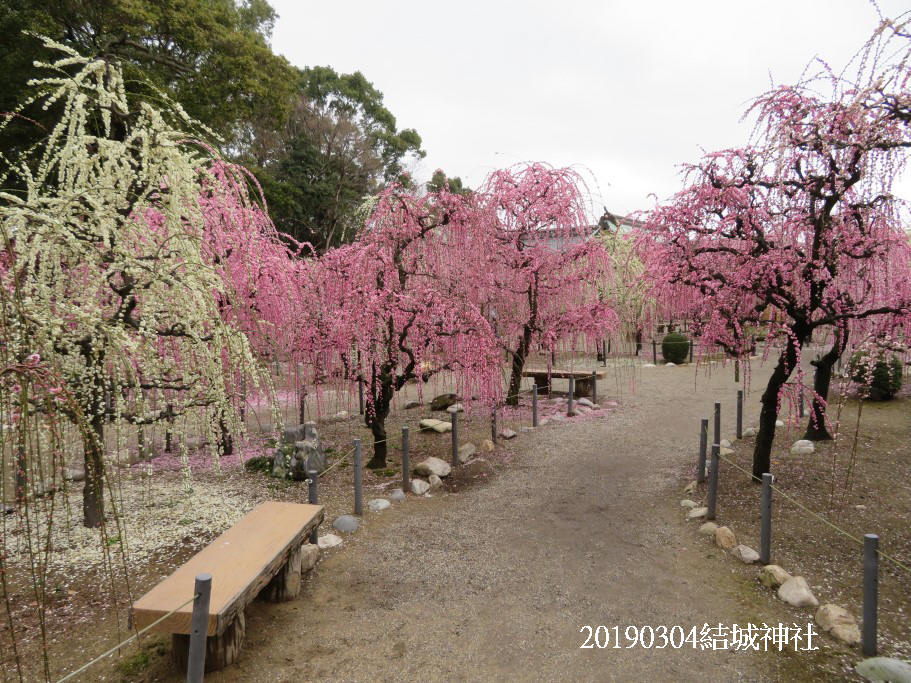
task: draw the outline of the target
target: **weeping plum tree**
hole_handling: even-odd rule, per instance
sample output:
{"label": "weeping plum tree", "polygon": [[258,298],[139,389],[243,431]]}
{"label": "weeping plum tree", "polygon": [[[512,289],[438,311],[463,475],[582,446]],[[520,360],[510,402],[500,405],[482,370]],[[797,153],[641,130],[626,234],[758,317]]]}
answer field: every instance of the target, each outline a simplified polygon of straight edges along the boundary
{"label": "weeping plum tree", "polygon": [[[770,333],[784,343],[761,400],[762,406],[753,459],[753,477],[769,471],[771,450],[781,395],[815,329],[830,327],[836,329],[834,349],[816,367],[830,370],[852,327],[890,326],[895,317],[907,314],[911,301],[909,249],[888,184],[903,160],[904,141],[897,125],[870,111],[848,91],[830,101],[817,99],[804,87],[782,87],[758,99],[760,145],[710,154],[700,163],[686,168],[686,187],[669,202],[650,213],[638,244],[659,301],[693,320],[696,331],[709,343],[719,343],[739,355],[750,341],[743,328],[772,319]],[[813,409],[817,426],[822,423],[829,375],[817,372]]]}
{"label": "weeping plum tree", "polygon": [[109,425],[145,425],[201,408],[239,431],[240,425],[227,394],[226,367],[236,373],[253,372],[253,358],[245,336],[225,323],[219,315],[217,296],[225,288],[203,248],[205,219],[200,201],[200,190],[218,193],[208,156],[187,142],[187,135],[176,126],[192,124],[177,105],[161,108],[142,101],[130,109],[119,67],[105,61],[82,58],[72,50],[49,42],[47,46],[62,51],[65,56],[48,66],[55,74],[41,82],[47,106],[56,104],[61,118],[41,144],[17,160],[2,159],[0,185],[23,188],[0,194],[0,232],[3,242],[2,287],[21,293],[13,322],[5,324],[4,340],[18,357],[34,356],[55,369],[78,408],[67,414],[83,428],[86,482],[83,497],[84,525],[93,527],[104,523],[105,426]]}
{"label": "weeping plum tree", "polygon": [[358,242],[327,251],[308,275],[312,295],[325,313],[322,328],[323,359],[350,382],[363,378],[366,390],[365,422],[374,437],[374,453],[368,467],[385,467],[387,450],[386,422],[394,395],[410,381],[425,382],[438,373],[453,373],[460,392],[484,398],[498,393],[498,356],[490,326],[477,307],[463,294],[464,284],[459,278],[463,247],[450,228],[464,225],[472,209],[464,197],[443,190],[418,196],[392,185],[378,196]]}
{"label": "weeping plum tree", "polygon": [[609,275],[609,257],[601,241],[590,238],[592,231],[588,221],[582,179],[569,168],[556,169],[540,162],[497,171],[491,174],[474,198],[478,204],[478,212],[471,225],[469,262],[473,259],[471,270],[472,297],[489,316],[500,346],[508,353],[510,376],[506,402],[516,406],[524,367],[528,354],[538,348],[552,349],[561,340],[576,341],[580,336],[599,341],[618,323],[615,313],[599,294]]}

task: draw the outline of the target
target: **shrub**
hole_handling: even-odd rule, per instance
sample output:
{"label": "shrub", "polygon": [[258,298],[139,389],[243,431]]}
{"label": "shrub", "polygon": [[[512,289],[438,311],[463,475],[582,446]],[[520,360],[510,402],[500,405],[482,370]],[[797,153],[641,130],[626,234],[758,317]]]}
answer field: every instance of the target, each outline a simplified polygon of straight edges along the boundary
{"label": "shrub", "polygon": [[870,367],[871,361],[868,352],[860,351],[852,356],[849,365],[849,369],[852,380],[860,385],[867,387],[870,400],[888,400],[894,397],[902,385],[902,364],[899,358],[894,355],[887,359],[884,354],[880,354],[876,359],[871,371]]}
{"label": "shrub", "polygon": [[248,459],[244,464],[245,470],[249,472],[256,472],[267,473],[271,472],[273,460],[269,457],[265,456],[258,456]]}
{"label": "shrub", "polygon": [[666,335],[662,341],[662,356],[666,362],[672,362],[676,364],[684,363],[688,357],[690,345],[690,340],[683,334],[677,332],[673,332]]}

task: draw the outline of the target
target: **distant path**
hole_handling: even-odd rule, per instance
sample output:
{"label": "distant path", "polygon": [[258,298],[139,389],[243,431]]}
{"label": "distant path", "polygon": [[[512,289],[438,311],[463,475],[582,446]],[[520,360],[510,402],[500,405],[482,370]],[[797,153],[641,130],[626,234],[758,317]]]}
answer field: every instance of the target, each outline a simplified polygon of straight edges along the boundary
{"label": "distant path", "polygon": [[[695,625],[757,622],[756,607],[743,599],[745,577],[732,561],[705,557],[714,550],[682,520],[680,467],[694,454],[699,417],[709,416],[713,400],[726,397],[723,435],[733,431],[735,385],[730,366],[694,383],[694,371],[688,367],[644,369],[635,394],[625,389],[621,408],[610,417],[569,425],[550,425],[512,441],[518,458],[488,484],[457,494],[417,501],[368,517],[364,528],[320,563],[300,600],[280,605],[254,605],[248,613],[247,642],[240,663],[208,681],[318,680],[642,680],[776,680],[788,658],[776,653],[750,653],[628,649],[580,650],[582,625]],[[601,393],[612,393],[613,379],[604,381]],[[758,407],[758,383],[749,406]]]}

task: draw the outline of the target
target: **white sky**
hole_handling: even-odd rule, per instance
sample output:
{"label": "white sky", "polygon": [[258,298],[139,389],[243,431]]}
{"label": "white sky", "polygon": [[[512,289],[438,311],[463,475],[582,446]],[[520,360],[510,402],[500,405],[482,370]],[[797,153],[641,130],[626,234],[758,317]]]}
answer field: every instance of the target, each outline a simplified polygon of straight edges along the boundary
{"label": "white sky", "polygon": [[[273,49],[298,66],[328,65],[340,72],[361,71],[382,93],[400,128],[416,128],[428,156],[414,169],[418,180],[427,180],[437,167],[476,187],[491,170],[523,161],[546,161],[556,166],[572,165],[587,178],[595,202],[620,215],[652,206],[651,192],[663,200],[680,188],[677,164],[698,159],[702,152],[745,144],[752,126],[739,120],[750,100],[774,84],[795,82],[811,59],[818,56],[840,71],[878,25],[877,11],[868,0],[644,0],[640,2],[459,0],[455,2],[354,0],[313,2],[269,0],[279,15],[273,36]],[[894,16],[909,8],[906,0],[879,0],[883,15]],[[899,193],[911,198],[909,182],[901,182]]]}

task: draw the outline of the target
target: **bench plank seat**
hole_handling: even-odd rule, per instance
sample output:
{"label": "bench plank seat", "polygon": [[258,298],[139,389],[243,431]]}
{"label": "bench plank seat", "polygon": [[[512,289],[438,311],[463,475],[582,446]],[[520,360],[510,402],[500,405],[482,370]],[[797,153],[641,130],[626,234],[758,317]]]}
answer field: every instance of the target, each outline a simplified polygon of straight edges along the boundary
{"label": "bench plank seat", "polygon": [[523,376],[528,377],[546,376],[549,374],[552,378],[567,379],[571,377],[575,379],[591,379],[593,371],[597,379],[603,379],[605,375],[604,371],[593,370],[568,370],[552,369],[548,372],[546,368],[542,369],[530,368],[523,371]]}
{"label": "bench plank seat", "polygon": [[533,377],[539,394],[546,395],[550,393],[548,375],[551,382],[555,379],[575,379],[575,397],[591,397],[595,395],[593,384],[593,379],[598,380],[605,378],[605,371],[552,369],[549,371],[545,368],[528,368],[523,371],[523,377]]}
{"label": "bench plank seat", "polygon": [[[259,505],[133,604],[131,616],[135,628],[144,628],[193,596],[195,575],[206,573],[213,575],[207,632],[209,636],[219,636],[283,567],[292,553],[297,551],[324,518],[324,507],[315,505],[268,501]],[[191,602],[157,625],[153,630],[175,634],[189,634],[192,609]]]}

